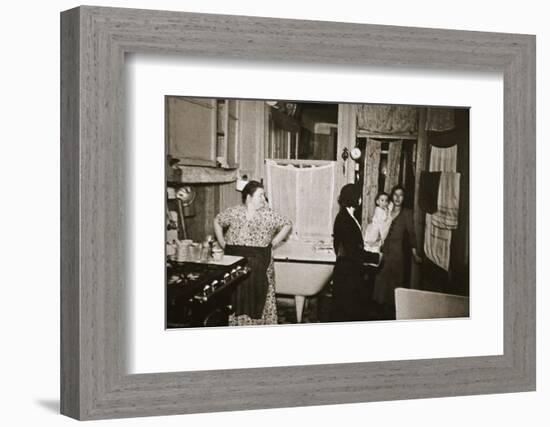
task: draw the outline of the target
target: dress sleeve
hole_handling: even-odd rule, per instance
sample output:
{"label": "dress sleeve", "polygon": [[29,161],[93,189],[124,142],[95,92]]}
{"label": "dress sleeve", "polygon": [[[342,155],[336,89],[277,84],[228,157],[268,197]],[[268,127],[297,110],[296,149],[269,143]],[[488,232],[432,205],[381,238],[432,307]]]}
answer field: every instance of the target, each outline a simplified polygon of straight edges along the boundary
{"label": "dress sleeve", "polygon": [[223,228],[228,227],[231,223],[232,220],[235,216],[235,209],[234,207],[230,207],[219,213],[218,214],[215,218],[218,222]]}
{"label": "dress sleeve", "polygon": [[292,221],[289,219],[272,210],[269,210],[270,214],[273,225],[273,226],[276,230],[280,230],[283,227],[287,225],[292,226]]}

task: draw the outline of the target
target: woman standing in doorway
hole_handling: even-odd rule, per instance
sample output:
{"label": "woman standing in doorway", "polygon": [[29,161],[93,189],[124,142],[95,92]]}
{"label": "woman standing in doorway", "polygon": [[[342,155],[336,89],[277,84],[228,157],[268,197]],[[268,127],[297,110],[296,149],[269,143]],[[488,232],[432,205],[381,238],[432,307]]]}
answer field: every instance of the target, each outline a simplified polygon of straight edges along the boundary
{"label": "woman standing in doorway", "polygon": [[392,222],[382,248],[384,259],[383,263],[375,279],[374,292],[374,300],[382,307],[384,319],[395,319],[395,299],[394,292],[397,287],[405,286],[405,274],[406,256],[412,255],[416,263],[423,261],[417,252],[417,243],[414,227],[412,210],[403,207],[404,198],[406,193],[404,188],[400,186],[395,186],[391,192],[391,200],[393,203],[393,209],[391,213]]}
{"label": "woman standing in doorway", "polygon": [[251,180],[242,191],[242,204],[228,209],[218,214],[214,220],[214,232],[219,243],[225,250],[225,254],[246,257],[251,271],[250,276],[238,286],[234,292],[232,302],[236,313],[229,318],[229,326],[268,324],[277,324],[277,318],[274,269],[272,254],[272,248],[278,245],[288,234],[291,228],[291,221],[285,218],[268,208],[265,197],[265,191],[261,183]]}

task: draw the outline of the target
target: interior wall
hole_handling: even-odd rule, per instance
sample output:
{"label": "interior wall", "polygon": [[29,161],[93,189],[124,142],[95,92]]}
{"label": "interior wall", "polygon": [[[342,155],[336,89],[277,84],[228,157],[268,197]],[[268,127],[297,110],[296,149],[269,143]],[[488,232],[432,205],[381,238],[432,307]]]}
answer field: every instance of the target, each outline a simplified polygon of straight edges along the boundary
{"label": "interior wall", "polygon": [[338,121],[338,105],[332,104],[322,106],[313,104],[304,104],[302,116],[302,127],[307,129],[311,134],[311,138],[309,154],[309,159],[316,160],[335,160],[336,152],[335,154],[334,140],[331,133],[331,129],[337,127]]}
{"label": "interior wall", "polygon": [[267,131],[267,106],[264,101],[257,101],[247,100],[238,102],[238,133],[239,155],[239,171],[250,179],[261,180],[264,174],[264,162]]}
{"label": "interior wall", "polygon": [[185,223],[189,239],[200,242],[204,240],[207,235],[214,235],[213,224],[213,220],[215,216],[220,210],[220,184],[195,184],[190,186],[196,191],[196,197],[193,204],[195,216],[185,218]]}

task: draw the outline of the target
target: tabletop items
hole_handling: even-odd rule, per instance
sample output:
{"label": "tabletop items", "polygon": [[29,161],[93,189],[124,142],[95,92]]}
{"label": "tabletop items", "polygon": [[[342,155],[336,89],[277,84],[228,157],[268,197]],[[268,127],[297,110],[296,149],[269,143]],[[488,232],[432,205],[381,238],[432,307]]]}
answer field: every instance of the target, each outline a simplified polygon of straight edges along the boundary
{"label": "tabletop items", "polygon": [[208,262],[212,260],[219,261],[223,259],[224,251],[214,239],[209,234],[203,242],[195,242],[190,239],[177,240],[177,239],[167,242],[166,247],[166,256],[169,260],[181,262]]}

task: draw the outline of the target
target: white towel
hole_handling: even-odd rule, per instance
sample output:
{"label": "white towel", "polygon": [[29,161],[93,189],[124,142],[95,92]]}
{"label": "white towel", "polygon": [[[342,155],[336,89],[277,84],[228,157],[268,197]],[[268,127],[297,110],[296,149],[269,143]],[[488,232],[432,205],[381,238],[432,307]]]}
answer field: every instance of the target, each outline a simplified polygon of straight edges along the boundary
{"label": "white towel", "polygon": [[438,195],[438,211],[432,215],[426,213],[426,221],[424,245],[424,251],[427,257],[437,265],[447,271],[449,270],[452,229],[457,227],[458,223],[458,211],[460,174],[456,173],[457,155],[457,145],[447,148],[431,147],[429,171],[442,171]]}
{"label": "white towel", "polygon": [[435,226],[432,221],[433,216],[429,214],[426,214],[426,221],[424,245],[424,251],[427,257],[435,264],[447,271],[449,270],[450,254],[450,248],[452,231],[448,229],[443,229]]}
{"label": "white towel", "polygon": [[458,228],[459,199],[460,191],[460,173],[446,172],[441,173],[438,196],[438,210],[432,216],[432,222],[434,226],[443,229],[452,230]]}
{"label": "white towel", "polygon": [[431,145],[430,163],[429,167],[429,171],[456,172],[457,156],[457,145],[446,148],[439,148]]}

